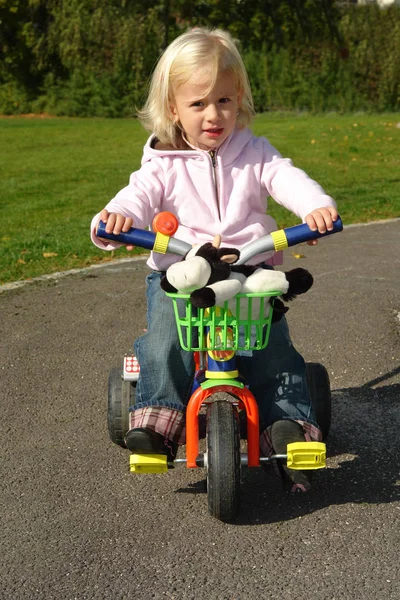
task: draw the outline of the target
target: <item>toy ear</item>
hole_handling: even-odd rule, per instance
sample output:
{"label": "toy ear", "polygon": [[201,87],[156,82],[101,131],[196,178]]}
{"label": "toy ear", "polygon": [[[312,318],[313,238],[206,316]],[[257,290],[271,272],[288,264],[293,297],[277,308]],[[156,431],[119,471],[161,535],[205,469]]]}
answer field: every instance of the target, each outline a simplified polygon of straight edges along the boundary
{"label": "toy ear", "polygon": [[218,250],[217,251],[217,255],[219,260],[227,263],[230,264],[236,263],[240,256],[240,252],[238,249],[234,248],[222,248]]}
{"label": "toy ear", "polygon": [[233,264],[233,263],[237,262],[237,261],[239,257],[235,254],[227,254],[220,257],[220,260],[229,264]]}

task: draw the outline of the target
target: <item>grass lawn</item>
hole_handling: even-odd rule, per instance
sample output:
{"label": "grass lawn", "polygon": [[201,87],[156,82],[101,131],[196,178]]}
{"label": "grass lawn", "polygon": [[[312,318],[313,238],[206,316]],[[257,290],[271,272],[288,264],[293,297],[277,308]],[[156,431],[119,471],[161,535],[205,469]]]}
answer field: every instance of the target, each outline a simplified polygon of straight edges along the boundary
{"label": "grass lawn", "polygon": [[[147,136],[136,120],[45,118],[0,118],[0,174],[1,184],[0,207],[0,283],[24,279],[52,272],[83,266],[116,257],[97,249],[90,243],[89,232],[90,219],[128,182],[129,174],[139,167],[143,145]],[[266,136],[281,152],[315,179],[337,200],[344,223],[364,222],[400,216],[400,174],[399,159],[400,137],[400,114],[367,115],[363,114],[342,116],[334,114],[316,116],[273,113],[257,116],[253,128],[255,134]],[[299,223],[296,217],[270,200],[270,211],[282,227]],[[120,250],[116,256],[126,256],[126,250]]]}

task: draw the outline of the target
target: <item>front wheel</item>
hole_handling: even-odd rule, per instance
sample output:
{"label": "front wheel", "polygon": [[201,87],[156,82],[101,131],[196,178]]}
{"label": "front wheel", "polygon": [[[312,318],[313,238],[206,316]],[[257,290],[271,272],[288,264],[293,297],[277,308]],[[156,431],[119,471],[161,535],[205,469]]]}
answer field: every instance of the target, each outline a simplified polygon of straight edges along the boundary
{"label": "front wheel", "polygon": [[237,411],[232,402],[232,397],[225,393],[219,393],[214,395],[207,409],[206,443],[207,453],[207,483],[208,507],[211,515],[223,521],[230,521],[236,516],[240,505],[240,473],[241,469],[240,448],[240,431]]}

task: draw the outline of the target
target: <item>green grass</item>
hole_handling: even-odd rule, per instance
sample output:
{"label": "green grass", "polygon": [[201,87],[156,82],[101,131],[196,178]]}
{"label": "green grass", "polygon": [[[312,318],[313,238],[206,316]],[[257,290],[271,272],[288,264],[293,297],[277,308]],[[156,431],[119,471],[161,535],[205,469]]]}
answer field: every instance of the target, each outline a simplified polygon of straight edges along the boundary
{"label": "green grass", "polygon": [[[127,183],[130,173],[139,167],[143,145],[147,135],[135,120],[47,118],[0,118],[0,175],[1,185],[0,208],[0,283],[29,278],[48,273],[84,266],[126,254],[125,250],[118,251],[114,256],[99,250],[91,244],[89,236],[90,219]],[[337,200],[344,223],[363,222],[400,216],[400,171],[399,166],[400,114],[339,116],[335,114],[319,116],[270,113],[257,117],[253,128],[256,134],[267,136],[283,155],[291,157],[296,166],[303,168]],[[270,211],[281,226],[296,225],[298,218],[270,201]]]}

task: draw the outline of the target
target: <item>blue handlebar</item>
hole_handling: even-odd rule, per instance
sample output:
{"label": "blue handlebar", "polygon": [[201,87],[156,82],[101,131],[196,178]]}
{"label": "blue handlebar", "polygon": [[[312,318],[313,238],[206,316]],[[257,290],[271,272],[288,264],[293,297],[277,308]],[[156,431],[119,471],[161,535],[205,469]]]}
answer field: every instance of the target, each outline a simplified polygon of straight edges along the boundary
{"label": "blue handlebar", "polygon": [[97,228],[97,237],[114,241],[127,245],[134,245],[149,250],[153,249],[156,237],[155,233],[151,231],[131,227],[129,231],[125,233],[122,232],[116,236],[115,234],[106,232],[106,223],[100,221]]}
{"label": "blue handlebar", "polygon": [[160,253],[166,253],[166,252],[183,256],[190,250],[192,246],[186,242],[167,235],[132,227],[127,232],[116,235],[115,234],[106,232],[106,224],[101,220],[97,227],[96,235],[100,238],[115,241],[122,244],[137,246],[152,251]]}
{"label": "blue handlebar", "polygon": [[306,223],[288,228],[275,231],[269,234],[255,240],[246,246],[241,250],[240,258],[236,265],[242,265],[255,256],[265,252],[276,251],[280,251],[291,246],[314,239],[324,237],[343,230],[343,224],[339,216],[338,219],[334,222],[332,230],[322,234],[318,231],[312,231]]}
{"label": "blue handlebar", "polygon": [[340,217],[333,223],[333,229],[322,234],[318,230],[312,231],[306,223],[288,228],[284,229],[287,241],[287,244],[289,247],[300,243],[326,236],[339,232],[343,230],[343,225],[342,221]]}

